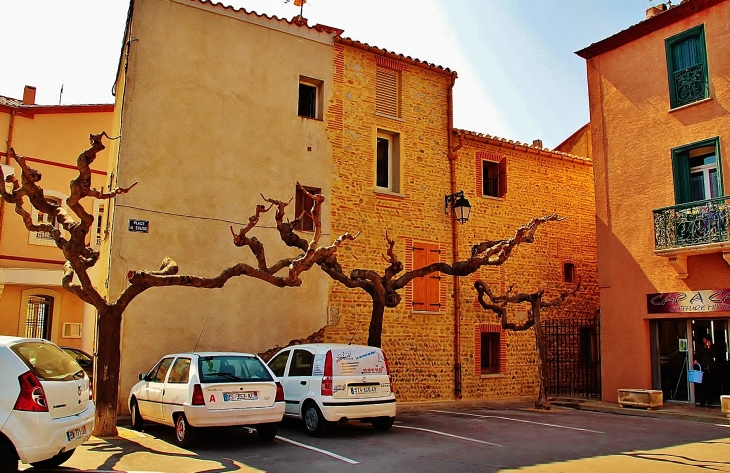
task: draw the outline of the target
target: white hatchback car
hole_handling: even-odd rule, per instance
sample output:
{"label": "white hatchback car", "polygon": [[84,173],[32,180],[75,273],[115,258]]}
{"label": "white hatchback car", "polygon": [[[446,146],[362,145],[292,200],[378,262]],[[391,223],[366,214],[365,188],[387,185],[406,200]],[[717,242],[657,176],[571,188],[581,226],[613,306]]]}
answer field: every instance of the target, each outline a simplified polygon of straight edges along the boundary
{"label": "white hatchback car", "polygon": [[40,468],[55,468],[70,458],[76,448],[90,437],[94,426],[95,407],[90,398],[89,381],[82,368],[67,354],[57,346],[47,340],[0,336],[0,429],[0,472],[17,472],[18,460]]}
{"label": "white hatchback car", "polygon": [[368,346],[337,344],[308,344],[287,347],[276,354],[267,364],[283,385],[287,416],[302,418],[310,435],[320,436],[325,433],[329,422],[342,422],[353,420],[371,423],[376,430],[387,430],[392,427],[396,413],[396,399],[394,395],[386,356],[380,348]]}
{"label": "white hatchback car", "polygon": [[130,390],[129,401],[132,429],[142,430],[144,421],[151,421],[175,427],[175,442],[181,446],[188,446],[194,441],[199,427],[254,426],[261,440],[271,440],[275,438],[284,413],[284,399],[283,388],[263,361],[257,355],[229,352],[176,353],[163,357],[148,373],[139,375],[140,381]]}

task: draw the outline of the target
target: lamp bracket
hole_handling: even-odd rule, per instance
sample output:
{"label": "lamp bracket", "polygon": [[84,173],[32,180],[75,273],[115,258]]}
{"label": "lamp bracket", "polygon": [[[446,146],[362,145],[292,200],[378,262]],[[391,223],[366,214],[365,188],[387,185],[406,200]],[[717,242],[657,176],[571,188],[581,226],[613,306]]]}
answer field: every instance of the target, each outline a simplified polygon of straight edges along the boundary
{"label": "lamp bracket", "polygon": [[445,196],[445,209],[444,207],[445,214],[449,214],[449,209],[458,198],[464,198],[464,191],[459,191],[457,193]]}

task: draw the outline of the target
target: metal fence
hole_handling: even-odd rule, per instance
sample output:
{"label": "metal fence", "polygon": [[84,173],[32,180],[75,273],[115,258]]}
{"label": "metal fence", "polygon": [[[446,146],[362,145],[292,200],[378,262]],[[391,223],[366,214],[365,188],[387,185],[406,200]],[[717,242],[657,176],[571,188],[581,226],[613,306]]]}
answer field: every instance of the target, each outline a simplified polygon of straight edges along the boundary
{"label": "metal fence", "polygon": [[547,388],[549,395],[554,396],[601,398],[600,327],[600,320],[596,317],[573,319],[549,319],[542,322],[545,337],[547,358],[546,363]]}

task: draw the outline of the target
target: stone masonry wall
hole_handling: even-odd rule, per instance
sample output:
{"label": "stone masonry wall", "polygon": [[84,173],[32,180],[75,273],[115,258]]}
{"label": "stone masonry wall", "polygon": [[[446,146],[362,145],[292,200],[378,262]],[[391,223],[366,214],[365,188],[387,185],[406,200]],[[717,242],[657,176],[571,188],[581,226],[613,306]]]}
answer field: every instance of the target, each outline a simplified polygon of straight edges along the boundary
{"label": "stone masonry wall", "polygon": [[[375,114],[376,54],[336,43],[334,53],[335,68],[333,94],[325,113],[328,138],[333,147],[332,193],[331,198],[332,239],[345,232],[362,232],[355,242],[347,242],[338,251],[338,258],[346,274],[357,268],[381,271],[388,265],[383,259],[387,249],[385,232],[396,241],[395,252],[405,264],[407,260],[407,243],[420,241],[440,245],[442,261],[452,262],[450,217],[444,211],[444,196],[451,193],[449,180],[447,98],[450,75],[404,63],[401,75],[401,118],[395,119]],[[532,291],[545,287],[549,298],[568,286],[562,283],[562,263],[572,261],[583,278],[581,296],[556,312],[563,316],[580,313],[595,313],[598,307],[595,272],[596,261],[591,162],[561,161],[556,154],[504,147],[487,140],[467,140],[457,159],[457,190],[463,189],[472,204],[472,216],[467,224],[458,226],[460,259],[467,258],[472,244],[488,239],[507,238],[532,217],[554,212],[570,217],[562,222],[548,224],[538,230],[535,244],[519,247],[503,266],[483,269],[477,275],[461,279],[461,354],[464,398],[478,398],[536,394],[537,386],[534,332],[506,333],[507,374],[485,377],[475,374],[475,327],[481,323],[495,323],[495,317],[475,305],[474,281],[480,277],[503,292],[513,282],[520,291]],[[441,283],[446,303],[439,312],[413,312],[406,302],[406,290],[401,291],[402,302],[396,309],[385,309],[382,345],[388,357],[396,393],[400,401],[454,399],[454,278],[442,276]],[[329,323],[325,331],[325,341],[366,344],[371,311],[371,298],[363,291],[330,282]],[[379,128],[400,135],[401,188],[397,194],[374,190],[376,134]],[[476,151],[487,151],[507,156],[508,193],[505,199],[484,198],[476,188]]]}

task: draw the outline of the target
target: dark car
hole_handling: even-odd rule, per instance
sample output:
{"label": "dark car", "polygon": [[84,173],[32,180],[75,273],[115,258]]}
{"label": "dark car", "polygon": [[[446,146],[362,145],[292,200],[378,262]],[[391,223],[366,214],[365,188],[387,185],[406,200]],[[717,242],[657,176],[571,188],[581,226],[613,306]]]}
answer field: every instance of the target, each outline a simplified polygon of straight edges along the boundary
{"label": "dark car", "polygon": [[61,347],[64,351],[72,357],[83,369],[92,383],[93,379],[93,375],[94,367],[93,357],[85,352],[79,349],[72,347]]}

